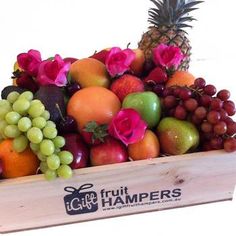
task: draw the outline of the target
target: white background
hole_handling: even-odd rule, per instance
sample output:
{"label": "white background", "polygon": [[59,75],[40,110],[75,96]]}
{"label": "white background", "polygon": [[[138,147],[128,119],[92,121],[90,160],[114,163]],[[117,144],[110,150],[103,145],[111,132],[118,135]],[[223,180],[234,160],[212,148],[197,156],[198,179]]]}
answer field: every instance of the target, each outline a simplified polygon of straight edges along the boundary
{"label": "white background", "polygon": [[[0,89],[11,83],[10,78],[14,62],[18,53],[27,51],[32,48],[40,50],[45,59],[59,52],[63,57],[70,56],[80,58],[89,56],[96,50],[113,46],[125,47],[130,41],[133,48],[137,47],[137,43],[140,39],[142,34],[147,28],[147,10],[152,5],[149,0],[98,0],[46,0],[0,0]],[[13,235],[56,235],[113,235],[179,235],[183,236],[208,235],[236,235],[235,225],[236,211],[236,202],[233,201],[165,211],[116,218],[50,228],[17,233]],[[194,23],[194,27],[189,33],[193,48],[192,62],[190,70],[194,75],[204,77],[209,83],[213,83],[219,88],[230,88],[233,100],[236,100],[235,69],[236,42],[234,37],[236,32],[235,21],[235,5],[233,0],[207,0],[194,15],[200,20]],[[5,213],[0,210],[0,214],[3,218]]]}

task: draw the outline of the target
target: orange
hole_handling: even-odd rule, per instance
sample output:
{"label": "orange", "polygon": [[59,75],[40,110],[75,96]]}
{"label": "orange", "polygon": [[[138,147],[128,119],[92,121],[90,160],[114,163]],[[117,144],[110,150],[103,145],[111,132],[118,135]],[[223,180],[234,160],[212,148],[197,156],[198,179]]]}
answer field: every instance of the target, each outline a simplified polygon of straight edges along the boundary
{"label": "orange", "polygon": [[190,73],[186,71],[176,71],[167,82],[166,85],[166,87],[175,86],[175,85],[180,86],[189,86],[193,84],[194,84],[195,77]]}
{"label": "orange", "polygon": [[24,151],[21,153],[17,153],[13,148],[13,142],[11,139],[7,139],[0,143],[0,159],[2,163],[3,168],[3,172],[2,176],[5,178],[12,178],[26,176],[36,174],[37,170],[39,166],[39,161],[35,154],[28,148]]}
{"label": "orange", "polygon": [[108,124],[114,116],[121,108],[121,104],[118,97],[111,91],[105,88],[101,87],[89,87],[80,90],[74,94],[71,98],[68,103],[67,109],[68,115],[74,117],[78,124],[79,130],[82,130],[87,123],[91,121],[95,121],[99,124]]}
{"label": "orange", "polygon": [[106,66],[101,62],[100,61],[93,58],[83,58],[85,59],[78,60],[72,64],[70,70],[70,74],[73,80],[76,82],[83,88],[94,86],[99,86],[103,87],[108,88],[110,84],[110,79],[106,69]]}
{"label": "orange", "polygon": [[128,151],[129,157],[133,160],[141,160],[154,158],[159,156],[160,154],[160,146],[159,141],[156,135],[150,130],[146,130],[144,137],[142,140],[136,143],[128,145]]}

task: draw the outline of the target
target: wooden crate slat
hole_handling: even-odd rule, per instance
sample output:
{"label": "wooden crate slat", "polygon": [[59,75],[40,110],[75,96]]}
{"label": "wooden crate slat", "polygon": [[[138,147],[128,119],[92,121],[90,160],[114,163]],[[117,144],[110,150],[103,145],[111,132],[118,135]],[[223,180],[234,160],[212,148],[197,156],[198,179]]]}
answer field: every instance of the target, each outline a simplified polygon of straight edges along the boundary
{"label": "wooden crate slat", "polygon": [[[236,185],[236,153],[232,153],[228,154],[223,151],[211,151],[211,152],[188,154],[182,156],[168,157],[106,166],[87,168],[75,171],[74,177],[69,180],[63,180],[59,179],[52,182],[48,182],[40,175],[0,181],[0,232],[6,232],[56,225],[130,214],[185,206],[232,199],[235,183]],[[93,212],[83,214],[77,209],[69,212],[78,212],[74,215],[69,215],[66,211],[64,198],[67,194],[73,201],[77,207],[78,201],[89,196],[87,203],[92,199],[94,209]],[[76,189],[85,184],[92,184],[92,187],[81,191],[72,195],[64,190],[65,187],[73,187]],[[123,187],[119,194],[118,201],[115,196],[111,196],[111,192],[106,192],[112,190],[115,192]],[[108,206],[109,201],[118,203],[114,206]],[[98,196],[95,200],[91,197],[94,193]],[[84,209],[90,210],[88,203]],[[137,202],[129,202],[135,200],[137,194]],[[129,203],[125,202],[127,197]],[[102,202],[106,202],[104,207]],[[103,196],[107,193],[107,197]]]}

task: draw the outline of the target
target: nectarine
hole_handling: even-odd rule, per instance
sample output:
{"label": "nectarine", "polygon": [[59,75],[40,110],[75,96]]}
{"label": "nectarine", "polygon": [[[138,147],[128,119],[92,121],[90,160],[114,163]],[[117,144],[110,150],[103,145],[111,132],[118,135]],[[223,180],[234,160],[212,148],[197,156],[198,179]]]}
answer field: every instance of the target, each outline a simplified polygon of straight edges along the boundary
{"label": "nectarine", "polygon": [[85,59],[78,60],[72,64],[70,70],[70,74],[73,80],[81,86],[81,88],[91,87],[94,86],[98,86],[108,88],[110,84],[110,79],[105,66],[102,62],[93,58],[83,58]]}

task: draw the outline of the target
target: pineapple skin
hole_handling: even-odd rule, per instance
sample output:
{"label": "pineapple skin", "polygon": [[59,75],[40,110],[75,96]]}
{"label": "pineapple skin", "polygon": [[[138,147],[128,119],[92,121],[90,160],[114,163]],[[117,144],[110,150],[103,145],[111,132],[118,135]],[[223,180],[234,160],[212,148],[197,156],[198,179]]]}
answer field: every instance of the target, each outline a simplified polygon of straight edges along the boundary
{"label": "pineapple skin", "polygon": [[138,47],[144,52],[146,63],[150,63],[152,60],[152,52],[154,48],[163,43],[164,44],[176,46],[180,48],[185,57],[182,62],[178,69],[178,70],[182,70],[187,71],[189,67],[191,52],[191,47],[189,39],[186,37],[186,33],[183,31],[179,30],[179,31],[174,27],[169,27],[169,28],[165,26],[161,27],[157,27],[151,26],[153,27],[149,27],[149,31],[148,31],[142,35],[142,40],[138,43]]}

